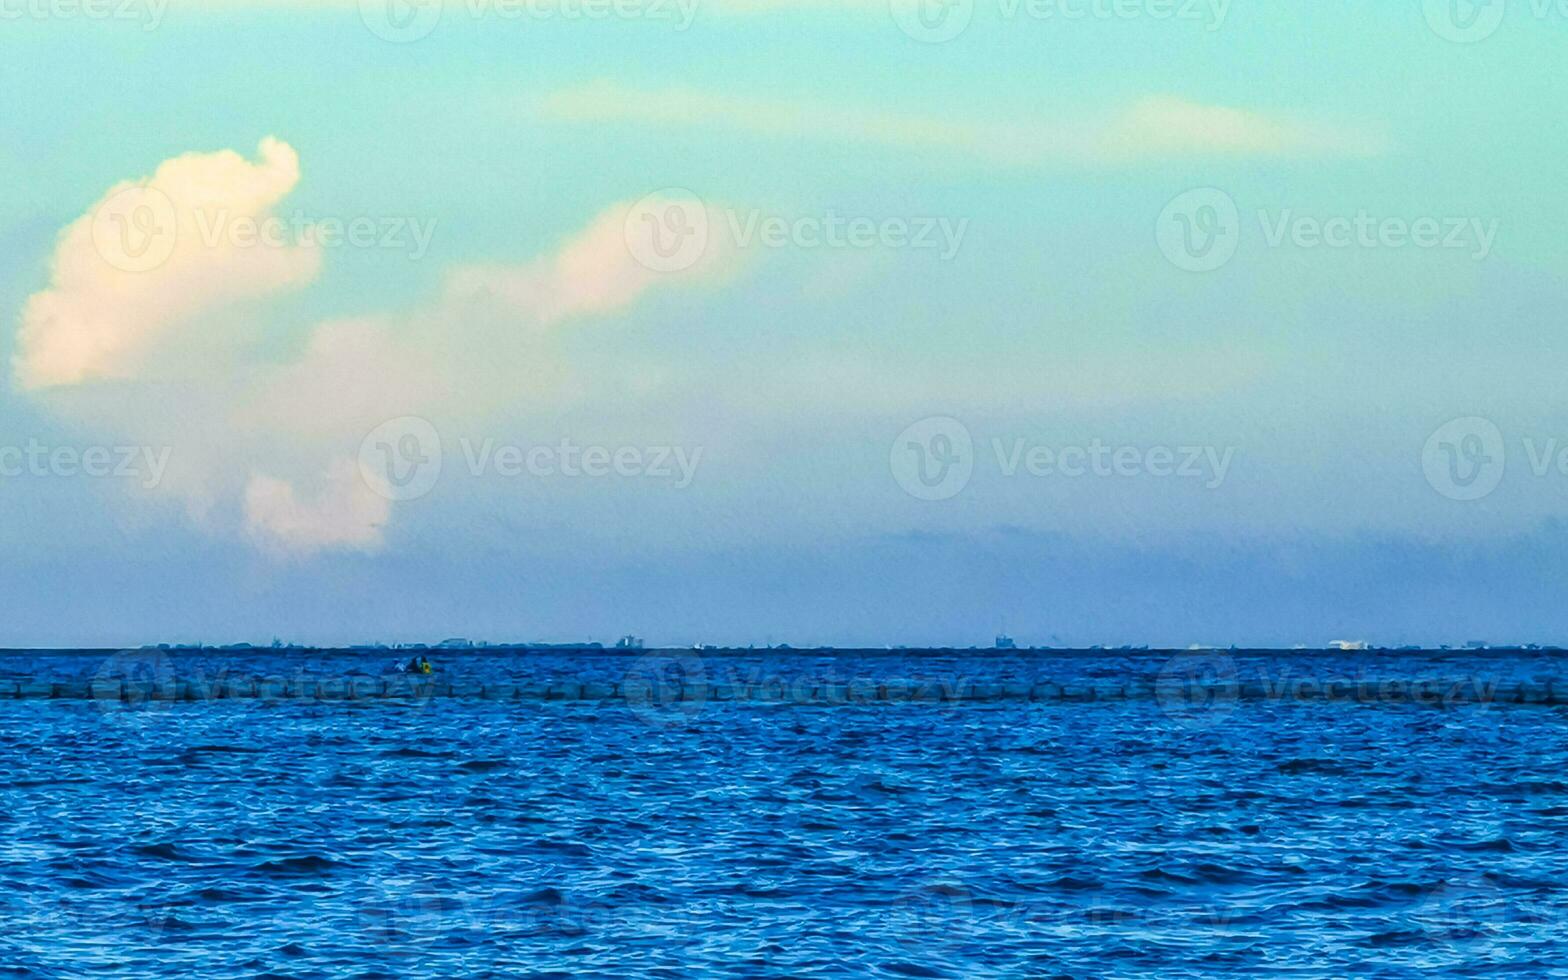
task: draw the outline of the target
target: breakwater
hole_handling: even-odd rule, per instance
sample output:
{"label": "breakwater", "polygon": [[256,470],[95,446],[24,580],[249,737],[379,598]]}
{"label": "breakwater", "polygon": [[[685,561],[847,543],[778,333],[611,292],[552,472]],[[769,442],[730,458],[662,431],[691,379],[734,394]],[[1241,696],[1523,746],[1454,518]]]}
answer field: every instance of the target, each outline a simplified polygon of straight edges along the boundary
{"label": "breakwater", "polygon": [[1568,658],[1556,651],[1516,651],[1503,655],[1471,651],[1370,652],[1310,651],[901,651],[521,650],[427,651],[436,668],[433,675],[399,672],[409,653],[354,650],[143,650],[0,653],[0,700],[94,701],[107,704],[299,701],[472,701],[684,705],[714,703],[802,704],[1125,703],[1152,701],[1173,714],[1255,702],[1336,702],[1366,704],[1568,704]]}
{"label": "breakwater", "polygon": [[659,703],[753,702],[818,705],[889,703],[948,703],[1010,701],[1076,703],[1151,700],[1170,706],[1205,706],[1231,702],[1298,701],[1438,704],[1568,704],[1568,678],[1542,682],[1481,680],[1470,678],[1296,680],[1277,685],[1253,682],[1207,683],[1186,680],[1085,683],[891,680],[828,681],[800,678],[743,683],[632,679],[620,682],[573,681],[532,682],[360,677],[224,677],[207,680],[144,680],[117,678],[82,680],[26,679],[0,682],[0,699],[42,699],[137,703],[236,700],[308,700],[323,701],[457,699],[533,702]]}

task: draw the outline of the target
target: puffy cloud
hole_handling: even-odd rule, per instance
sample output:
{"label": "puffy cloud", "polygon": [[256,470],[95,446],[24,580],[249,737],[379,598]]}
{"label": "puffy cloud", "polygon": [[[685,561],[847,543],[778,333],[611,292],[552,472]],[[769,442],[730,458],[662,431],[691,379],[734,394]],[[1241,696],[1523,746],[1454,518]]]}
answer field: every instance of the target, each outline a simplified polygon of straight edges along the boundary
{"label": "puffy cloud", "polygon": [[[78,425],[173,449],[168,478],[155,490],[180,502],[198,527],[242,536],[270,554],[309,555],[325,551],[373,551],[382,547],[393,504],[369,486],[352,459],[366,433],[389,419],[424,413],[475,421],[497,407],[548,401],[563,375],[548,344],[549,327],[571,320],[617,313],[659,285],[709,281],[726,265],[722,251],[703,247],[679,270],[660,271],[639,261],[629,233],[643,212],[672,204],[657,198],[610,206],[553,253],[519,263],[458,268],[431,302],[407,311],[336,319],[314,325],[298,358],[283,364],[257,362],[235,333],[233,306],[309,282],[320,271],[320,249],[306,241],[257,241],[227,232],[235,223],[260,224],[299,181],[299,158],[287,144],[268,138],[254,163],[230,151],[179,156],[160,165],[150,179],[118,185],[59,238],[50,285],[28,300],[21,323],[14,366],[18,381]],[[203,354],[198,370],[185,370],[193,351]]]}
{"label": "puffy cloud", "polygon": [[320,250],[309,243],[260,244],[235,234],[236,229],[259,226],[275,204],[293,189],[300,177],[298,155],[289,145],[269,137],[261,143],[258,161],[252,163],[233,151],[187,154],[164,162],[150,177],[117,185],[63,232],[53,255],[51,287],[32,296],[24,307],[13,365],[18,383],[27,390],[96,380],[133,378],[146,373],[155,354],[191,331],[210,332],[201,344],[221,344],[225,320],[206,315],[244,301],[311,282],[320,270]]}
{"label": "puffy cloud", "polygon": [[[449,298],[456,304],[477,295],[488,296],[515,312],[548,324],[571,317],[610,314],[628,307],[650,289],[677,281],[689,286],[714,280],[730,270],[736,255],[732,243],[709,231],[722,229],[722,219],[704,202],[653,195],[636,202],[622,202],[603,211],[587,228],[565,243],[555,255],[520,266],[470,266],[455,271],[449,279]],[[646,234],[643,221],[657,222],[671,208],[679,208],[693,235],[701,235],[692,254],[676,268],[660,270],[656,255],[651,253],[639,262],[639,237]]]}

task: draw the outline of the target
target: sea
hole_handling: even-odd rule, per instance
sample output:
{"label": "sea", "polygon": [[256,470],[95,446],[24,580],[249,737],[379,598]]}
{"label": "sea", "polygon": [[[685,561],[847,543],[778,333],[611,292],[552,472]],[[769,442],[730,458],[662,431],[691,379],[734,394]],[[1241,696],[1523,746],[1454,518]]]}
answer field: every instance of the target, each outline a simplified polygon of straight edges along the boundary
{"label": "sea", "polygon": [[[1553,651],[791,651],[429,650],[429,683],[403,686],[409,651],[150,650],[0,653],[0,909],[0,975],[18,977],[390,978],[395,977],[1546,977],[1568,972],[1568,707],[1568,659]],[[359,678],[327,695],[300,680]],[[223,680],[283,678],[271,688]]]}

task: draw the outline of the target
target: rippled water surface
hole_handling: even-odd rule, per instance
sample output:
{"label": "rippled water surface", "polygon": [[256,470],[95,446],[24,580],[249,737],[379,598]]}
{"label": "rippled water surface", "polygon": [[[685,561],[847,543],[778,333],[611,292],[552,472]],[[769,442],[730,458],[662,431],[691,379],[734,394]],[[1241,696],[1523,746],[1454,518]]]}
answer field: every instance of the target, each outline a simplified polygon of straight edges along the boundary
{"label": "rippled water surface", "polygon": [[[1434,705],[1266,700],[1177,715],[1156,700],[1086,703],[604,705],[442,698],[410,702],[229,701],[116,705],[88,701],[0,700],[5,831],[0,837],[1,968],[16,976],[196,974],[221,977],[519,976],[1280,976],[1551,975],[1568,963],[1568,709],[1535,705]],[[1042,667],[1021,654],[1003,661],[952,654],[938,665],[970,677]],[[1445,662],[1446,672],[1538,677],[1552,661]],[[911,666],[892,656],[839,666],[841,674],[909,674]],[[1368,660],[1301,661],[1299,671],[1355,676]],[[1376,664],[1395,677],[1434,673],[1430,660]],[[541,670],[492,659],[453,664],[454,671]],[[1107,662],[1084,656],[1071,669],[1094,674]],[[90,657],[50,668],[92,673]],[[14,660],[12,673],[35,674],[37,662]]]}

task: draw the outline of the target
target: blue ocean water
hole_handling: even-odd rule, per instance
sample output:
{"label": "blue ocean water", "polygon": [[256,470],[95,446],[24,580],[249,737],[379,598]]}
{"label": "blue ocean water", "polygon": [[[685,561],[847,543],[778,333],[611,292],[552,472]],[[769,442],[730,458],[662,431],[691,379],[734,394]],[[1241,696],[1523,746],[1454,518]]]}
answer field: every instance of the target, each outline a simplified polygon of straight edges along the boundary
{"label": "blue ocean water", "polygon": [[[1416,703],[1369,687],[1367,697],[1065,702],[1002,701],[808,704],[779,700],[604,702],[443,698],[327,702],[299,699],[108,703],[85,700],[0,699],[5,832],[0,836],[1,970],[12,976],[406,977],[487,976],[1109,977],[1553,975],[1568,961],[1568,707],[1484,702]],[[799,678],[1103,678],[1159,675],[1184,655],[702,653],[704,672],[790,685]],[[1367,654],[1217,655],[1242,678],[1540,678],[1560,675],[1556,655]],[[441,673],[472,678],[624,677],[653,655],[432,654]],[[179,672],[382,672],[388,655],[258,652],[157,655]],[[88,677],[104,672],[104,654],[0,657],[4,677]]]}

